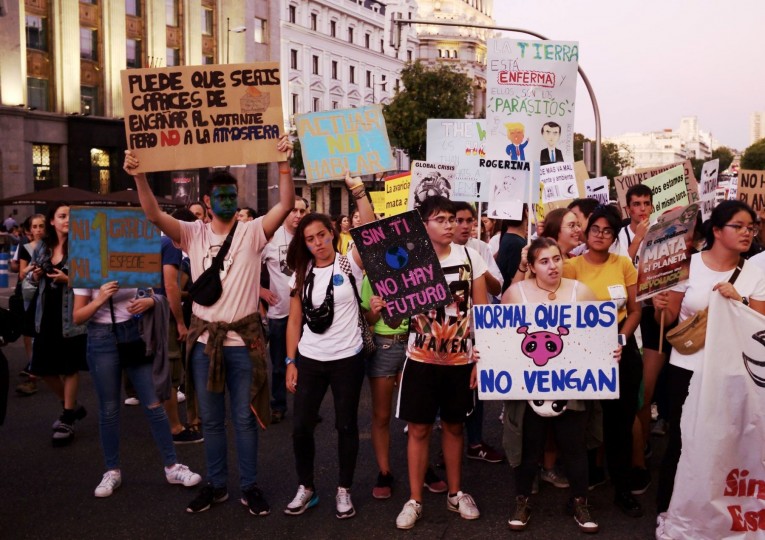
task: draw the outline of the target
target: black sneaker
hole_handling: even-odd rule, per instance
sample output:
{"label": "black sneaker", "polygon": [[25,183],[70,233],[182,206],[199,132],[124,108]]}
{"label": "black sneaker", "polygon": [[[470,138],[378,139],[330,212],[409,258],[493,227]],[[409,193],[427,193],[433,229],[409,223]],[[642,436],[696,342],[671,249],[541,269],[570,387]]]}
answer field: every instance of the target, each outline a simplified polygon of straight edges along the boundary
{"label": "black sneaker", "polygon": [[432,467],[429,466],[426,471],[426,474],[424,480],[424,487],[428,489],[431,493],[445,493],[448,489],[447,485],[435,472]]}
{"label": "black sneaker", "polygon": [[174,444],[189,444],[202,443],[204,440],[204,438],[200,432],[196,431],[186,428],[184,428],[181,432],[172,435]]}
{"label": "black sneaker", "polygon": [[630,480],[630,492],[634,495],[641,495],[646,492],[651,484],[651,476],[649,471],[645,468],[637,467],[633,467],[631,471]]}
{"label": "black sneaker", "polygon": [[228,493],[226,487],[214,488],[209,484],[207,484],[202,489],[198,496],[190,502],[186,509],[187,512],[192,513],[198,513],[208,510],[211,506],[213,504],[221,503],[228,500]]}
{"label": "black sneaker", "polygon": [[628,516],[637,518],[643,516],[643,508],[630,492],[622,492],[616,494],[614,501],[618,508]]}
{"label": "black sneaker", "polygon": [[248,507],[251,514],[258,516],[265,516],[269,515],[271,510],[269,505],[265,499],[261,490],[258,487],[254,486],[243,493],[242,497],[240,500],[242,504]]}
{"label": "black sneaker", "polygon": [[372,492],[373,497],[377,499],[387,499],[391,497],[394,480],[393,476],[389,473],[385,473],[379,472],[378,475],[377,480]]}

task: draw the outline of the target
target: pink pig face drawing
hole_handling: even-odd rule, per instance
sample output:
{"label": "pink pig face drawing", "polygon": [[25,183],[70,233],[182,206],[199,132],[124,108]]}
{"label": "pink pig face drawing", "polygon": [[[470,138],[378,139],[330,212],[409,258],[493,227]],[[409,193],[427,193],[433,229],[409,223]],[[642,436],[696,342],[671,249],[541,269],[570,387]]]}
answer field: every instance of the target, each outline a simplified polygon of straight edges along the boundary
{"label": "pink pig face drawing", "polygon": [[549,360],[561,354],[563,347],[563,342],[560,336],[568,335],[569,331],[566,327],[558,327],[558,334],[547,331],[538,331],[529,333],[527,325],[517,328],[517,333],[526,335],[521,345],[521,350],[524,355],[532,359],[535,365],[539,367],[545,366]]}

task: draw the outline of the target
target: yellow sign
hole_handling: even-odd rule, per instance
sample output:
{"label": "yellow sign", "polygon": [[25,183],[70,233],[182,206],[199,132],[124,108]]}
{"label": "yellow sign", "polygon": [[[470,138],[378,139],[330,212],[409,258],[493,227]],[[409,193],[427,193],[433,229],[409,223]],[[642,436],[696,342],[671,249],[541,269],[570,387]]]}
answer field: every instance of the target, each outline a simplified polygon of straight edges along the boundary
{"label": "yellow sign", "polygon": [[407,172],[385,178],[385,202],[384,209],[386,217],[396,215],[407,211],[408,200],[411,180],[411,174]]}
{"label": "yellow sign", "polygon": [[373,192],[368,192],[370,197],[373,208],[375,212],[378,216],[386,216],[385,197],[385,191],[375,191]]}

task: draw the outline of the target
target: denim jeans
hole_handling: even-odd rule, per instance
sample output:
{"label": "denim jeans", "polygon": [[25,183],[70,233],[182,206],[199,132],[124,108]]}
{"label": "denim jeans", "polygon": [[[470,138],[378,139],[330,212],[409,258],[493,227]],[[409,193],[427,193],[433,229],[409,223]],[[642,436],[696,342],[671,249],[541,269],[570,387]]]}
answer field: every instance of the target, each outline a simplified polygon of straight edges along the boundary
{"label": "denim jeans", "polygon": [[[99,429],[102,448],[107,469],[119,469],[119,418],[121,403],[121,390],[122,368],[119,361],[117,349],[117,338],[121,343],[139,339],[138,326],[134,319],[116,325],[113,333],[111,324],[89,323],[87,334],[87,361],[99,400]],[[148,420],[155,443],[161,454],[165,466],[171,466],[177,462],[170,426],[165,411],[156,395],[152,379],[152,363],[125,368],[125,372],[132,382],[144,413]]]}
{"label": "denim jeans", "polygon": [[314,468],[315,446],[314,433],[320,406],[328,388],[332,389],[335,413],[335,427],[338,438],[339,477],[337,486],[350,488],[353,480],[359,446],[359,437],[357,416],[360,396],[364,375],[364,362],[360,353],[345,359],[330,361],[319,361],[303,357],[297,358],[298,382],[294,402],[293,444],[299,483],[307,487],[314,488]]}
{"label": "denim jeans", "polygon": [[286,334],[288,317],[282,318],[269,318],[269,351],[272,367],[271,398],[271,407],[272,411],[285,413],[287,410],[287,401],[285,381],[286,371],[285,359],[286,357]]}
{"label": "denim jeans", "polygon": [[[235,436],[240,476],[240,489],[245,491],[256,485],[258,441],[258,427],[256,418],[250,407],[251,396],[252,366],[247,347],[241,346],[223,347],[223,358],[225,370],[225,388],[229,394],[229,404]],[[225,427],[225,392],[211,392],[207,390],[209,363],[209,357],[204,353],[205,345],[197,342],[192,351],[190,364],[195,390],[197,394],[204,436],[204,442],[207,470],[207,480],[215,488],[226,487],[228,474],[227,459],[227,441]]]}

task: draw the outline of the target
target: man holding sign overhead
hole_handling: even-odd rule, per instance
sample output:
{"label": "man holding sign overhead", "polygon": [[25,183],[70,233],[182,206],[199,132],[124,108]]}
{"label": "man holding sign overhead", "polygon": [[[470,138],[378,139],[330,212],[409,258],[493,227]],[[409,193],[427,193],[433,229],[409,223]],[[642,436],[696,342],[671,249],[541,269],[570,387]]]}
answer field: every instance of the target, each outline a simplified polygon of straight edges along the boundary
{"label": "man holding sign overhead", "polygon": [[[144,174],[136,174],[140,163],[131,151],[126,151],[124,170],[134,176],[142,207],[147,218],[190,255],[192,278],[196,281],[214,264],[221,288],[217,298],[202,298],[206,294],[194,295],[193,314],[188,336],[187,371],[192,375],[187,381],[187,394],[198,393],[204,436],[207,470],[207,484],[186,509],[192,513],[206,511],[212,504],[227,501],[227,452],[225,422],[225,389],[230,393],[231,421],[235,430],[242,496],[241,501],[253,515],[269,515],[270,508],[257,484],[258,423],[264,427],[271,421],[263,330],[258,305],[261,266],[259,262],[264,247],[294,207],[294,186],[288,162],[293,145],[286,136],[279,140],[277,148],[283,158],[279,163],[279,202],[263,217],[247,222],[236,222],[238,188],[236,179],[227,172],[216,173],[208,181],[208,192],[203,198],[212,211],[212,221],[208,224],[198,221],[191,223],[181,222],[161,211]],[[225,249],[222,262],[216,255]]]}

